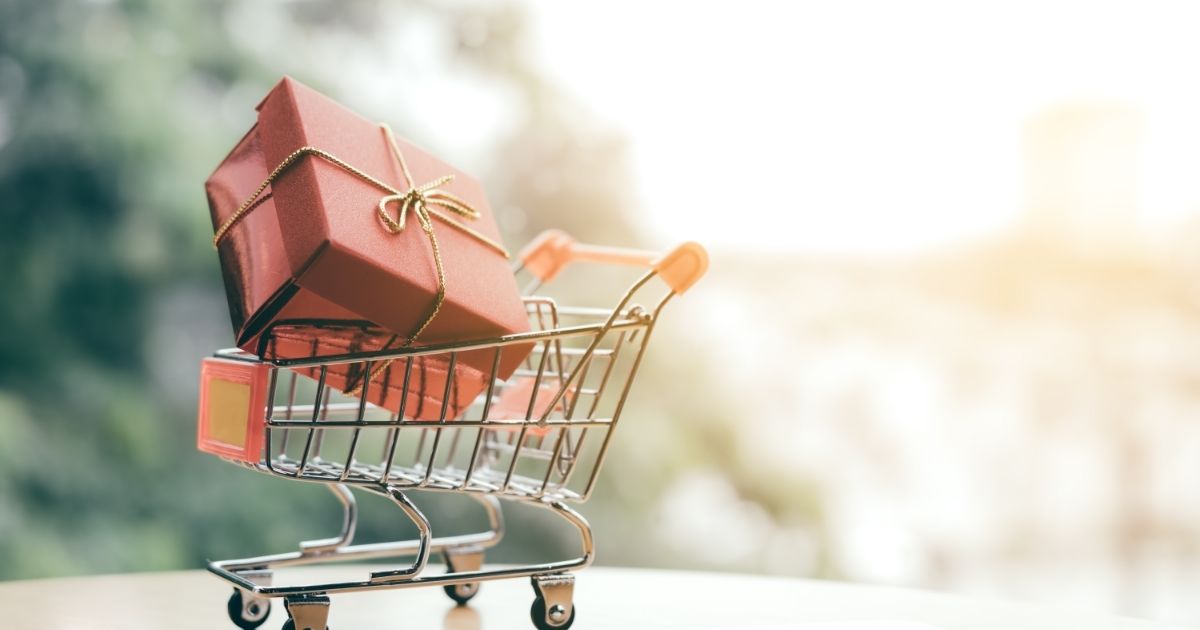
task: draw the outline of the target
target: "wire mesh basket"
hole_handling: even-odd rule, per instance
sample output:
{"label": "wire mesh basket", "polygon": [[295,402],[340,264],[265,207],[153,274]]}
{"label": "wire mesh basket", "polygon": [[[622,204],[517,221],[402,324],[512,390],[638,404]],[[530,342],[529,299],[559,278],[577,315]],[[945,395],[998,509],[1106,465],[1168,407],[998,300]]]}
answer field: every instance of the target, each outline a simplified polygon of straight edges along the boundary
{"label": "wire mesh basket", "polygon": [[[343,505],[343,528],[336,538],[303,542],[297,552],[209,563],[209,570],[235,585],[228,612],[238,627],[256,628],[267,620],[271,598],[284,597],[292,628],[325,628],[330,592],[440,584],[455,601],[466,603],[487,579],[531,577],[536,595],[531,615],[535,627],[565,629],[574,621],[572,572],[590,564],[594,550],[587,520],[565,504],[589,498],[660,312],[672,297],[683,292],[704,274],[708,260],[701,246],[689,242],[664,255],[579,244],[561,232],[546,232],[522,252],[518,273],[532,276],[526,294],[534,294],[569,263],[584,261],[649,267],[611,309],[562,306],[549,297],[524,297],[531,331],[494,338],[412,348],[389,348],[381,331],[352,322],[303,323],[308,339],[316,325],[322,338],[346,343],[315,344],[305,352],[278,353],[275,343],[299,332],[285,324],[269,330],[263,358],[237,350],[220,351],[203,362],[198,437],[201,448],[242,466],[271,475],[327,485]],[[483,553],[504,536],[499,498],[548,509],[575,526],[581,538],[581,555],[567,560],[497,569],[483,569]],[[435,538],[428,520],[407,495],[415,490],[462,493],[475,498],[488,515],[487,531]],[[418,539],[363,545],[352,544],[358,515],[351,488],[382,495],[394,501],[418,527]],[[363,560],[413,556],[411,564],[372,571],[363,581],[273,586],[271,568],[336,560]],[[656,276],[668,289],[649,309],[635,301]],[[505,379],[499,370],[507,353],[526,353],[517,368]],[[441,554],[448,571],[434,575],[425,570],[431,554]],[[424,391],[433,382],[439,391]]]}

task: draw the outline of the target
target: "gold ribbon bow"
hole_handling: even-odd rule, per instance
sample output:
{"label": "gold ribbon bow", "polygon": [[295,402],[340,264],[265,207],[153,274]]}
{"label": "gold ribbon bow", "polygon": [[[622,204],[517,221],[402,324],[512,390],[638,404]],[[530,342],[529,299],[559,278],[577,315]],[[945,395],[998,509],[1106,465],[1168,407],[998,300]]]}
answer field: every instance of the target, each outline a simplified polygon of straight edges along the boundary
{"label": "gold ribbon bow", "polygon": [[[304,145],[286,157],[268,176],[250,197],[228,218],[218,228],[212,241],[216,248],[232,228],[257,206],[266,188],[303,157],[310,155],[323,159],[387,193],[377,203],[377,215],[386,231],[396,235],[405,229],[407,215],[411,210],[429,241],[437,275],[437,295],[428,315],[400,347],[411,346],[436,317],[445,300],[446,284],[442,258],[432,219],[436,217],[442,222],[470,236],[508,259],[510,255],[502,245],[457,220],[452,214],[474,221],[482,215],[467,202],[439,187],[455,179],[452,173],[417,187],[403,155],[389,126],[381,123],[381,129],[393,154],[397,160],[408,190],[401,191],[319,148]],[[387,360],[372,371],[371,380],[392,361]],[[400,204],[395,219],[388,211],[390,204]],[[347,393],[356,393],[360,384]]]}

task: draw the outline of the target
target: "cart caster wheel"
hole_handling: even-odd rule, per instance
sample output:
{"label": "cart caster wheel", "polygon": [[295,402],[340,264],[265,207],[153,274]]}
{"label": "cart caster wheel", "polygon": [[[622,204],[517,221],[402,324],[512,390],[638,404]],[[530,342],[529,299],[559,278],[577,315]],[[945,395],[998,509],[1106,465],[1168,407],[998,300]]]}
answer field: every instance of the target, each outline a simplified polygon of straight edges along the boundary
{"label": "cart caster wheel", "polygon": [[470,583],[445,585],[443,589],[446,594],[459,605],[466,605],[479,591],[480,583],[476,582]]}
{"label": "cart caster wheel", "polygon": [[553,610],[547,615],[545,598],[537,597],[534,601],[530,611],[532,623],[539,630],[566,630],[571,627],[575,620],[577,607],[571,604],[571,611],[569,616],[565,615],[561,606],[556,605],[557,611]]}
{"label": "cart caster wheel", "polygon": [[268,618],[272,603],[267,599],[259,598],[252,598],[248,603],[244,599],[245,593],[240,589],[235,588],[227,604],[227,612],[232,622],[243,630],[254,630],[263,624]]}
{"label": "cart caster wheel", "polygon": [[[464,546],[445,549],[444,556],[447,566],[447,574],[462,573],[475,573],[480,571],[484,560],[484,550],[477,546]],[[444,585],[443,589],[446,594],[459,605],[464,605],[478,593],[481,583],[477,582]]]}

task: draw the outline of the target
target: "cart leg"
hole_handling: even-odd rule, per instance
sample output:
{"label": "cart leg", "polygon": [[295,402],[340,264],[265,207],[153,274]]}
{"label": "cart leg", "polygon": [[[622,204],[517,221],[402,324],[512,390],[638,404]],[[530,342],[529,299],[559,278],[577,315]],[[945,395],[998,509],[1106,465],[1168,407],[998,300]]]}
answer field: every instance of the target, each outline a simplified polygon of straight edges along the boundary
{"label": "cart leg", "polygon": [[551,575],[538,575],[531,578],[536,597],[531,610],[531,619],[537,630],[566,630],[574,623],[576,610],[573,601],[574,576],[569,574],[553,574]]}
{"label": "cart leg", "polygon": [[290,619],[283,625],[283,630],[329,630],[327,625],[330,602],[329,597],[322,595],[309,595],[300,597],[288,598],[284,601]]}
{"label": "cart leg", "polygon": [[408,568],[396,570],[375,571],[370,574],[371,582],[385,582],[402,581],[410,579],[423,571],[428,561],[432,536],[431,527],[428,519],[417,507],[401,490],[394,488],[389,488],[388,495],[406,514],[418,528],[419,536],[419,543],[413,564]]}
{"label": "cart leg", "polygon": [[492,544],[498,543],[503,538],[505,530],[504,523],[504,519],[499,499],[491,495],[473,494],[471,496],[484,508],[489,525],[490,530],[494,535]]}
{"label": "cart leg", "polygon": [[351,543],[355,534],[357,522],[357,504],[354,496],[347,486],[343,484],[328,484],[327,486],[343,506],[343,518],[341,530],[337,537],[300,542],[300,550],[306,555],[319,555],[347,545]]}
{"label": "cart leg", "polygon": [[[450,548],[443,552],[449,573],[475,572],[481,569],[484,559],[484,551],[482,547],[474,546]],[[480,582],[468,582],[467,583],[449,584],[443,587],[448,596],[460,605],[464,605],[478,593]]]}

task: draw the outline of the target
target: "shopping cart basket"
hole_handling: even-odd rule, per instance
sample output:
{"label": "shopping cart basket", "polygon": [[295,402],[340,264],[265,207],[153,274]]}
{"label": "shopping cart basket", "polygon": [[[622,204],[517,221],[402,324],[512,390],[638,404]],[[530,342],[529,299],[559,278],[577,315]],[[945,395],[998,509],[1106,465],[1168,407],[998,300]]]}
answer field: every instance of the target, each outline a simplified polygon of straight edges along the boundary
{"label": "shopping cart basket", "polygon": [[[228,460],[269,475],[326,484],[344,508],[340,534],[332,538],[302,542],[296,552],[211,562],[207,569],[235,586],[228,604],[229,617],[240,628],[253,629],[266,622],[273,598],[283,598],[288,617],[284,630],[326,629],[330,593],[437,585],[461,605],[476,595],[481,581],[530,577],[535,594],[530,618],[537,629],[567,629],[575,619],[572,572],[590,565],[595,552],[589,524],[567,504],[589,498],[653,329],[665,304],[703,276],[708,258],[701,246],[689,242],[662,256],[644,252],[579,244],[562,232],[549,231],[534,240],[521,254],[517,275],[530,277],[525,300],[533,331],[491,339],[412,348],[264,360],[238,350],[222,350],[204,361],[198,437]],[[401,371],[406,389],[415,365],[432,356],[449,363],[443,399],[449,399],[457,359],[465,352],[492,352],[492,369],[484,392],[456,418],[448,417],[444,402],[437,418],[410,419],[402,407],[397,413],[368,403],[369,378],[356,395],[343,394],[325,383],[331,370],[357,369],[368,376],[381,367]],[[499,499],[521,502],[556,514],[577,529],[582,552],[575,558],[529,565],[483,568],[484,551],[500,542],[505,529]],[[612,309],[559,306],[554,299],[532,296],[571,262],[585,262],[648,266]],[[453,492],[470,496],[482,506],[489,528],[476,533],[436,537],[426,516],[409,498],[410,491]],[[418,528],[418,539],[353,545],[358,513],[352,488],[380,495],[393,501]],[[273,584],[272,568],[350,560],[374,560],[412,556],[411,564],[372,570],[362,580],[300,585]],[[496,379],[500,356],[506,347],[534,347],[510,379]],[[657,276],[668,289],[649,309],[634,301]],[[434,553],[445,562],[446,572],[425,570]]]}

